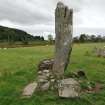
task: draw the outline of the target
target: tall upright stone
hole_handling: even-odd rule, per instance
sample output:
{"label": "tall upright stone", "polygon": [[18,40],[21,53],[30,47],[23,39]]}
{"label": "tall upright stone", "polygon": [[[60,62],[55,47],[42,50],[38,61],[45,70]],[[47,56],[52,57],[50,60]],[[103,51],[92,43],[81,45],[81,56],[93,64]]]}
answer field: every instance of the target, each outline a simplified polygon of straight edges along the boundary
{"label": "tall upright stone", "polygon": [[67,67],[69,60],[72,49],[72,41],[73,25],[73,11],[74,10],[70,9],[61,2],[58,2],[55,12],[55,31],[56,35],[55,42],[55,58],[53,68],[53,72],[56,77],[56,78],[60,79],[63,78],[64,71]]}

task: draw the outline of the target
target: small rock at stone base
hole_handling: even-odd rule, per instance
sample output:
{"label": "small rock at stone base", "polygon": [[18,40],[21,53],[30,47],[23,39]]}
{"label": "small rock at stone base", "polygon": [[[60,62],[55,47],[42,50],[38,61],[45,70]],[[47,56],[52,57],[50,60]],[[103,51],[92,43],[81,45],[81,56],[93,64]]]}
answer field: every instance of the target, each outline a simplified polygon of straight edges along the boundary
{"label": "small rock at stone base", "polygon": [[54,79],[49,80],[52,82],[53,82],[56,80]]}
{"label": "small rock at stone base", "polygon": [[68,98],[74,98],[79,97],[80,93],[80,88],[79,84],[76,80],[72,78],[67,78],[69,79],[64,79],[59,81],[58,91],[59,93],[59,97]]}
{"label": "small rock at stone base", "polygon": [[49,73],[49,70],[43,70],[44,73]]}
{"label": "small rock at stone base", "polygon": [[42,71],[38,71],[38,74],[42,74]]}
{"label": "small rock at stone base", "polygon": [[24,89],[22,95],[23,96],[28,98],[32,96],[35,91],[37,87],[37,83],[35,82],[28,84]]}
{"label": "small rock at stone base", "polygon": [[44,91],[48,90],[50,86],[50,82],[48,82],[46,83],[41,86],[41,90]]}
{"label": "small rock at stone base", "polygon": [[46,79],[38,79],[38,83],[44,83],[49,81]]}
{"label": "small rock at stone base", "polygon": [[38,81],[40,79],[47,80],[47,79],[46,75],[39,75],[38,77]]}

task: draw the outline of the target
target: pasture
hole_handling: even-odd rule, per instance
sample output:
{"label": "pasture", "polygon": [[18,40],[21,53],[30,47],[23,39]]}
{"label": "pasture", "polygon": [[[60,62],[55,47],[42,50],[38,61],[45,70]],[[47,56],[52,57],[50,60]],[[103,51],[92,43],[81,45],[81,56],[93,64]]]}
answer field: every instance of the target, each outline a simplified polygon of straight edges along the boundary
{"label": "pasture", "polygon": [[[84,70],[87,76],[90,81],[99,82],[103,84],[104,86],[102,90],[100,92],[91,94],[86,94],[82,95],[80,99],[75,99],[77,100],[71,99],[61,99],[56,96],[55,95],[54,93],[50,91],[46,92],[36,93],[29,99],[23,99],[21,96],[22,90],[26,85],[32,81],[34,81],[37,75],[37,66],[40,61],[47,58],[53,58],[54,48],[53,46],[40,46],[30,47],[18,48],[0,49],[0,105],[105,105],[105,58],[100,57],[96,57],[94,53],[92,53],[92,51],[95,46],[98,47],[103,47],[105,44],[105,43],[95,43],[91,44],[75,44],[73,45],[73,49],[69,66],[65,74],[67,74],[72,71],[72,72],[76,71],[80,69]],[[88,50],[88,55],[86,55],[86,53]]]}

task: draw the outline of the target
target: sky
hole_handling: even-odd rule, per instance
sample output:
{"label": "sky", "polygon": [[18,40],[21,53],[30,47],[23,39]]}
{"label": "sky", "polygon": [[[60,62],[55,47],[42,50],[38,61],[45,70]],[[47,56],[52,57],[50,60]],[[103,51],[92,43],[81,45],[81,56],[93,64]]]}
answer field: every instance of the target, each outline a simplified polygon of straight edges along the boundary
{"label": "sky", "polygon": [[54,14],[57,2],[60,1],[61,1],[70,8],[73,8],[74,12],[73,19],[73,36],[78,36],[83,33],[90,34],[101,35],[105,35],[105,0],[0,0],[0,25],[9,27],[13,28],[17,28],[25,31],[35,36],[36,35],[44,36],[46,40],[48,35],[49,34],[53,34],[51,35],[55,36],[55,31],[54,33],[55,27],[55,19]]}

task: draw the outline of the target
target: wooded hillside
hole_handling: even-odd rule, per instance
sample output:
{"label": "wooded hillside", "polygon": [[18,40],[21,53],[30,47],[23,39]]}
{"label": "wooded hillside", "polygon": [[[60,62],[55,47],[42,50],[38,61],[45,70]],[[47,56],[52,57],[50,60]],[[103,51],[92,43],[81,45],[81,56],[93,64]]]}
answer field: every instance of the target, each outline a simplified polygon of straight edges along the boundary
{"label": "wooded hillside", "polygon": [[24,31],[17,29],[11,28],[0,26],[0,42],[7,42],[11,43],[19,41],[24,42],[33,41],[37,40],[42,41],[44,40],[44,38],[39,36],[33,36]]}

